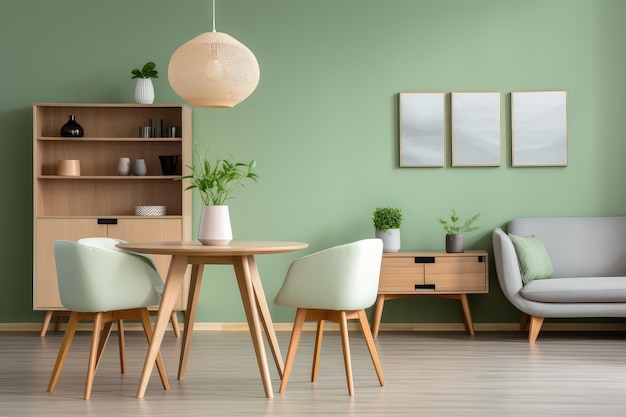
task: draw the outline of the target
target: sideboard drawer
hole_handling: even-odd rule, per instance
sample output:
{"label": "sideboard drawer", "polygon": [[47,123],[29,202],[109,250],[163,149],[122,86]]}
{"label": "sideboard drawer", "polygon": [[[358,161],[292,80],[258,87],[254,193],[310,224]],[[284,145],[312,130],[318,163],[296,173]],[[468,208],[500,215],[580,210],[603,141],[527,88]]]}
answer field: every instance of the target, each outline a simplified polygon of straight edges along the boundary
{"label": "sideboard drawer", "polygon": [[414,257],[383,257],[382,261],[379,288],[378,292],[381,293],[389,292],[393,293],[398,292],[411,292],[415,291],[415,285],[424,285],[424,274],[425,268],[423,263],[416,263]]}
{"label": "sideboard drawer", "polygon": [[486,282],[487,264],[485,256],[467,257],[454,257],[437,257],[435,263],[426,265],[425,278],[425,284],[429,285],[434,285],[436,291],[444,291],[477,292],[486,291]]}

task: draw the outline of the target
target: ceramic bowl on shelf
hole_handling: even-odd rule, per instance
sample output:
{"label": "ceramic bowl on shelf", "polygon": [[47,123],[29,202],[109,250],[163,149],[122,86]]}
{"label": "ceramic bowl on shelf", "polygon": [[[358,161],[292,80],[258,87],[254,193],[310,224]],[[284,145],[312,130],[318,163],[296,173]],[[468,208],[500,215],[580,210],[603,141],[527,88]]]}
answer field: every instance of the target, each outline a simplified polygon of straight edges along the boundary
{"label": "ceramic bowl on shelf", "polygon": [[135,206],[135,215],[140,216],[165,216],[167,212],[167,206]]}

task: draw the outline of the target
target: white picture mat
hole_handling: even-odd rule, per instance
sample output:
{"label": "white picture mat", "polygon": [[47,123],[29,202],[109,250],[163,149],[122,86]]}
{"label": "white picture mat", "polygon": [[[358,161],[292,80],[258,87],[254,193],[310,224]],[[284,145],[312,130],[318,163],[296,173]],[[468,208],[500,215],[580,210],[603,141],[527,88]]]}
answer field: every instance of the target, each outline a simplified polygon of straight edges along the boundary
{"label": "white picture mat", "polygon": [[445,93],[399,93],[400,142],[400,167],[443,167],[445,163]]}
{"label": "white picture mat", "polygon": [[567,91],[537,91],[535,92],[511,92],[512,148],[512,166],[516,167],[525,166],[568,166],[567,110]]}
{"label": "white picture mat", "polygon": [[501,92],[453,92],[451,98],[452,128],[452,166],[501,166]]}

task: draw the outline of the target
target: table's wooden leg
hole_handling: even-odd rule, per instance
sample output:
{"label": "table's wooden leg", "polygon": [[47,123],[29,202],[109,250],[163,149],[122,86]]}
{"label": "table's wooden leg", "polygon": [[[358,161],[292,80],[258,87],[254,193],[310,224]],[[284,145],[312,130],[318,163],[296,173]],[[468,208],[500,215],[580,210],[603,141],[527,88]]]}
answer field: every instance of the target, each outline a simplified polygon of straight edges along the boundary
{"label": "table's wooden leg", "polygon": [[160,304],[159,309],[153,331],[152,339],[149,346],[142,373],[137,393],[137,398],[143,398],[157,356],[176,300],[180,293],[184,276],[187,266],[187,256],[183,256],[173,255],[171,261]]}
{"label": "table's wooden leg", "polygon": [[372,324],[371,328],[373,337],[377,337],[379,332],[380,324],[382,317],[383,307],[384,309],[385,295],[383,294],[378,294],[374,308],[372,318]]}
{"label": "table's wooden leg", "polygon": [[471,336],[475,336],[471,313],[468,299],[467,294],[460,294],[460,299],[461,301],[466,329]]}
{"label": "table's wooden leg", "polygon": [[203,274],[204,265],[200,265],[194,264],[192,267],[189,292],[187,308],[185,315],[184,330],[179,364],[178,379],[181,380],[185,378],[186,369],[188,357],[192,336],[198,302]]}
{"label": "table's wooden leg", "polygon": [[249,327],[256,355],[259,368],[265,391],[265,395],[269,398],[273,397],[273,391],[267,361],[260,325],[258,311],[256,307],[255,292],[252,283],[249,260],[249,256],[241,256],[234,259],[234,269]]}
{"label": "table's wooden leg", "polygon": [[253,256],[248,256],[248,261],[250,270],[250,274],[258,308],[265,331],[273,356],[279,376],[282,380],[284,369],[284,364],[277,339],[276,334],[264,291],[255,260]]}

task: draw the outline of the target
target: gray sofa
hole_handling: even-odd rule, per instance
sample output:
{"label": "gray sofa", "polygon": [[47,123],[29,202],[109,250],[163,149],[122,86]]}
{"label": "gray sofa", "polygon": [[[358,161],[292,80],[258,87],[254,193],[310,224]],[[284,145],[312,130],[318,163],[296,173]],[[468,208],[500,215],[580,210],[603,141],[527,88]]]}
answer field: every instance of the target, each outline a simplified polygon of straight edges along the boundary
{"label": "gray sofa", "polygon": [[[529,343],[535,342],[545,318],[626,317],[626,217],[563,217],[559,218],[521,218],[513,220],[506,225],[506,232],[497,227],[492,234],[495,265],[499,284],[505,296],[523,314],[519,329],[524,331],[530,317],[529,332]],[[507,232],[519,236],[535,236],[545,245],[555,273],[552,278],[536,280],[523,284],[516,250]]]}

